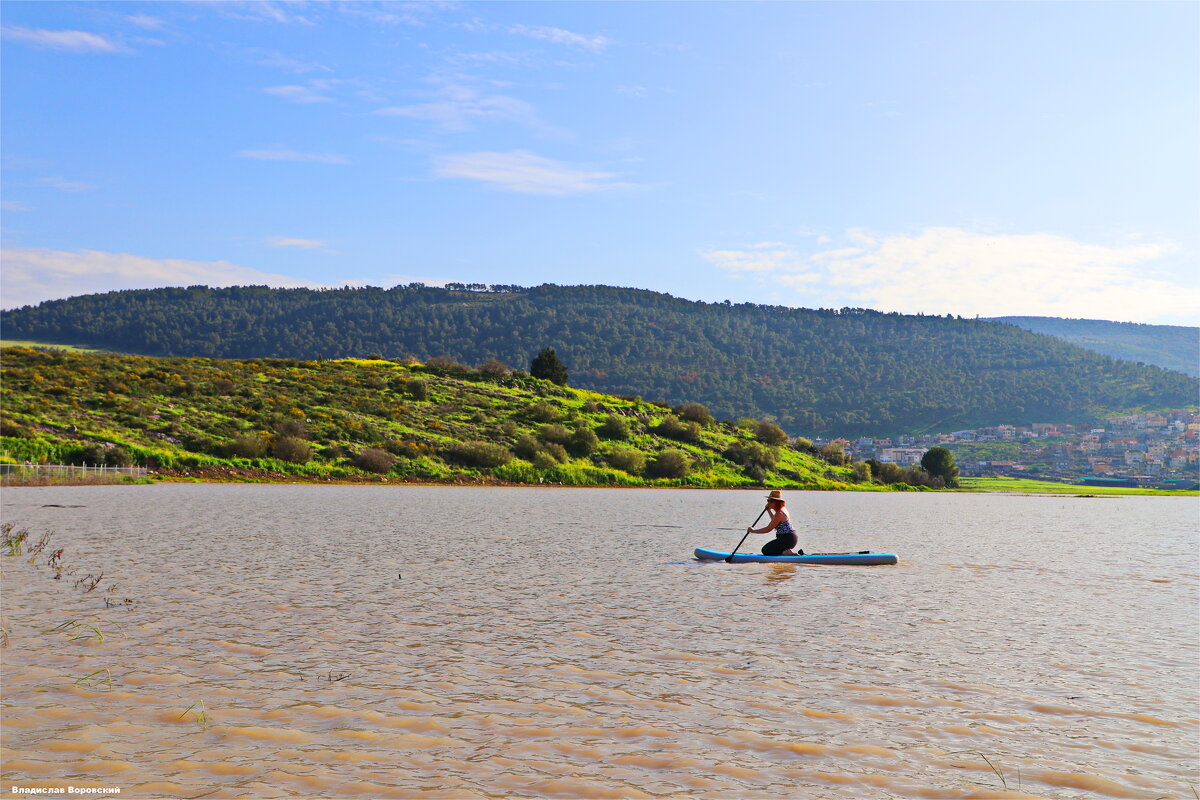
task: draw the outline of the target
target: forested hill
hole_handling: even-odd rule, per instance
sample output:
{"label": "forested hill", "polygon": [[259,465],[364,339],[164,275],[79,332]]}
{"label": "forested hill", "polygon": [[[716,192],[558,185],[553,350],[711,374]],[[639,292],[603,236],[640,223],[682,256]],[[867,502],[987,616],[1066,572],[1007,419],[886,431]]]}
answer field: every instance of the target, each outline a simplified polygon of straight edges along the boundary
{"label": "forested hill", "polygon": [[1117,360],[1003,323],[956,318],[886,314],[862,309],[812,310],[745,304],[705,304],[649,291],[598,286],[467,287],[435,288],[413,285],[386,290],[372,287],[334,290],[199,287],[127,291],[77,297],[3,313],[4,338],[76,344],[139,354],[238,358],[257,357],[330,358],[378,354],[388,358],[448,356],[474,365],[492,357],[522,368],[541,347],[554,347],[571,372],[571,385],[672,403],[698,400],[723,418],[770,417],[791,433],[808,435],[922,432],[992,424],[1087,420],[1100,410],[1181,407],[1195,402],[1198,382],[1179,373]]}
{"label": "forested hill", "polygon": [[1007,322],[1029,331],[1056,336],[1090,350],[1121,359],[1164,367],[1196,377],[1200,375],[1200,328],[1185,326],[1155,325],[1098,320],[1043,317],[997,317],[996,321]]}

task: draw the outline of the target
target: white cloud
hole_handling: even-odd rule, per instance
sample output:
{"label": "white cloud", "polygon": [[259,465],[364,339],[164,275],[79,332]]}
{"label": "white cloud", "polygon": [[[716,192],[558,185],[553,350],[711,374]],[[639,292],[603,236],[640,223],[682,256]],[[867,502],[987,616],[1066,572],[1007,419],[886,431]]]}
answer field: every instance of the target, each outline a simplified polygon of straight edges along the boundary
{"label": "white cloud", "polygon": [[274,22],[286,24],[295,23],[305,25],[316,25],[313,18],[292,13],[294,9],[305,9],[310,7],[304,3],[280,3],[269,0],[224,0],[220,2],[203,2],[203,7],[215,10],[223,16],[243,20],[259,22]]}
{"label": "white cloud", "polygon": [[34,29],[17,26],[3,26],[2,31],[3,37],[8,39],[29,42],[40,46],[63,51],[81,53],[125,53],[130,52],[128,48],[100,35],[83,31]]}
{"label": "white cloud", "polygon": [[1092,245],[1054,234],[984,234],[947,227],[931,227],[913,235],[880,235],[861,230],[847,231],[847,245],[804,254],[794,250],[702,250],[702,257],[733,275],[753,275],[764,283],[792,285],[801,291],[800,304],[866,307],[884,311],[939,313],[988,316],[1031,315],[1140,321],[1193,318],[1200,307],[1200,288],[1194,279],[1185,283],[1160,277],[1157,272],[1176,249],[1165,243],[1139,243],[1115,246]]}
{"label": "white cloud", "polygon": [[64,192],[73,193],[86,191],[97,188],[94,184],[82,181],[76,181],[68,180],[58,176],[53,177],[46,177],[37,179],[37,183],[41,185],[57,189]]}
{"label": "white cloud", "polygon": [[304,249],[315,249],[325,247],[327,243],[320,240],[283,237],[269,237],[266,242],[273,247],[292,247]]}
{"label": "white cloud", "polygon": [[448,82],[437,91],[436,98],[432,102],[397,106],[390,106],[379,109],[374,113],[381,115],[405,117],[434,123],[448,130],[461,131],[470,129],[478,122],[495,120],[513,123],[547,134],[557,134],[557,129],[543,121],[534,106],[518,98],[496,93],[485,93],[461,83]]}
{"label": "white cloud", "polygon": [[[795,250],[787,249],[766,249],[762,247],[751,245],[749,250],[705,250],[700,253],[702,257],[725,271],[737,274],[742,273],[764,273],[797,272],[805,269],[805,257]],[[776,243],[764,243],[770,245]]]}
{"label": "white cloud", "polygon": [[36,248],[6,248],[0,251],[0,306],[10,308],[83,294],[129,289],[158,288],[172,286],[205,285],[216,287],[240,285],[268,285],[278,287],[316,287],[321,285],[222,261],[205,262],[176,259],[157,259],[129,254],[84,250],[73,252]]}
{"label": "white cloud", "polygon": [[0,202],[0,208],[7,211],[16,212],[24,212],[33,210],[33,206],[29,203],[22,201],[7,200]]}
{"label": "white cloud", "polygon": [[251,159],[275,161],[310,162],[316,163],[335,164],[349,164],[349,159],[344,155],[332,153],[315,153],[301,152],[284,148],[273,148],[260,150],[244,150],[237,152],[239,157]]}
{"label": "white cloud", "polygon": [[305,104],[330,102],[331,98],[320,94],[310,87],[298,85],[281,85],[264,88],[263,92],[294,103]]}
{"label": "white cloud", "polygon": [[508,32],[535,39],[584,48],[593,52],[600,52],[610,44],[610,40],[601,35],[585,35],[550,26],[528,26],[520,24],[509,26]]}
{"label": "white cloud", "polygon": [[164,27],[165,23],[162,19],[148,15],[142,14],[136,14],[134,15],[127,15],[126,18],[129,22],[140,27],[157,30]]}
{"label": "white cloud", "polygon": [[444,178],[463,178],[477,180],[501,189],[522,193],[557,195],[577,194],[624,186],[611,180],[615,176],[611,173],[580,170],[559,162],[524,151],[507,152],[480,152],[442,156],[435,160],[435,175]]}

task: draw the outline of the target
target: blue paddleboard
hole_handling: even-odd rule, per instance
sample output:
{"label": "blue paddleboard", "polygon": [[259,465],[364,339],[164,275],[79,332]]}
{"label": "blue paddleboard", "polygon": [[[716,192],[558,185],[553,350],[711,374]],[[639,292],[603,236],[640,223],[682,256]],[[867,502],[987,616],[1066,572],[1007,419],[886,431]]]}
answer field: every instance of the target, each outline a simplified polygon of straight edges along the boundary
{"label": "blue paddleboard", "polygon": [[[745,563],[760,562],[821,565],[893,565],[898,563],[897,555],[887,553],[855,552],[857,553],[826,553],[786,556],[769,556],[751,553],[738,553],[732,556],[731,563]],[[707,561],[723,561],[729,557],[730,553],[703,548],[696,548],[693,553],[698,560]]]}

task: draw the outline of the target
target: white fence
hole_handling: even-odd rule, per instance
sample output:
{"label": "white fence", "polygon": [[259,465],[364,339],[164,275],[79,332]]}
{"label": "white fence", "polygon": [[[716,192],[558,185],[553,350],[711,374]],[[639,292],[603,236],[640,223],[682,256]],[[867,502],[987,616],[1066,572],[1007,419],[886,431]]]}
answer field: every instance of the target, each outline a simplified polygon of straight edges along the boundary
{"label": "white fence", "polygon": [[115,477],[145,478],[148,471],[146,467],[123,467],[103,465],[77,465],[0,463],[0,479],[14,477],[23,479],[30,478],[36,479],[45,478],[52,480],[66,480],[109,476]]}

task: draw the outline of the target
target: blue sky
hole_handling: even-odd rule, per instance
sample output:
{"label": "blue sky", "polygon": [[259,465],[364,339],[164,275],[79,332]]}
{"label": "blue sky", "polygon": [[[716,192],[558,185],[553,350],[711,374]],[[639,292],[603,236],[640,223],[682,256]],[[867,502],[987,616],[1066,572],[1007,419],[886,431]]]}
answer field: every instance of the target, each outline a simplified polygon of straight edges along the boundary
{"label": "blue sky", "polygon": [[469,282],[533,285],[599,283],[647,288],[691,299],[977,315],[1030,314],[1184,324],[1200,323],[1200,6],[1194,3],[542,2],[437,3],[3,2],[3,69],[3,307],[107,289],[196,284],[322,285]]}

